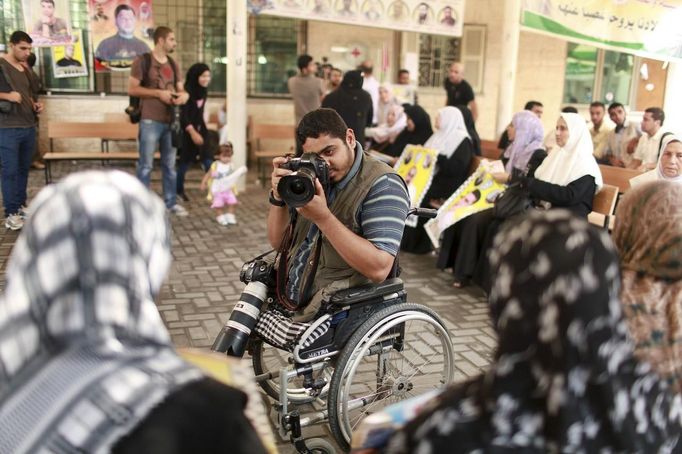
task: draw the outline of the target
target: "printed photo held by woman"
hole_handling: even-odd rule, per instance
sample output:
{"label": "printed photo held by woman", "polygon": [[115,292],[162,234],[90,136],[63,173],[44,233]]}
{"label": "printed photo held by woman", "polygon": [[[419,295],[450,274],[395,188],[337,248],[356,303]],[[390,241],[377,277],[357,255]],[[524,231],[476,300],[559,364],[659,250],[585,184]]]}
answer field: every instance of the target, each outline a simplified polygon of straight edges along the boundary
{"label": "printed photo held by woman", "polygon": [[641,360],[650,363],[663,379],[678,393],[682,391],[682,265],[682,185],[667,181],[659,180],[639,185],[625,194],[618,206],[613,237],[620,255],[622,278],[621,301],[635,346],[635,354]]}
{"label": "printed photo held by woman", "polygon": [[266,451],[244,413],[245,394],[207,377],[177,355],[155,304],[171,263],[170,228],[164,203],[132,176],[121,171],[77,173],[43,189],[31,203],[31,213],[8,261],[6,290],[0,302],[0,453],[59,452],[120,453],[221,452],[262,453]]}
{"label": "printed photo held by woman", "polygon": [[[437,264],[438,269],[453,268],[454,281],[452,286],[459,288],[466,286],[474,275],[477,264],[485,252],[484,242],[489,230],[496,233],[502,220],[495,219],[492,208],[474,214],[460,221],[443,232]],[[544,135],[542,124],[536,115],[528,111],[521,111],[514,115],[508,131],[509,136],[512,141],[504,153],[503,158],[506,162],[505,170],[518,177],[533,177],[536,169],[546,157],[546,153],[542,147],[542,143]]]}
{"label": "printed photo held by woman", "polygon": [[[591,212],[594,195],[603,185],[600,169],[593,155],[593,143],[585,121],[578,113],[562,113],[557,122],[555,133],[557,146],[540,164],[533,176],[513,175],[504,172],[493,175],[500,182],[505,181],[518,184],[520,188],[525,189],[534,206],[539,209],[565,208],[571,211],[578,216],[585,218]],[[473,280],[486,292],[490,289],[491,275],[484,255],[492,243],[498,229],[488,229],[482,248],[484,252],[479,259]]]}
{"label": "printed photo held by woman", "polygon": [[608,234],[567,210],[533,211],[518,222],[506,224],[496,239],[490,258],[496,281],[489,299],[492,322],[498,338],[498,346],[492,363],[484,374],[451,387],[425,405],[425,409],[389,442],[388,453],[553,452],[677,452],[682,432],[682,396],[673,393],[647,363],[637,361],[619,300],[620,278],[618,257]]}
{"label": "printed photo held by woman", "polygon": [[213,160],[213,155],[216,150],[211,150],[209,146],[208,132],[204,117],[204,111],[207,99],[207,88],[211,80],[211,70],[205,63],[196,63],[188,69],[185,80],[185,89],[189,95],[189,99],[186,104],[182,106],[181,117],[181,125],[183,129],[183,136],[182,145],[179,151],[177,178],[177,193],[183,200],[188,201],[184,186],[186,174],[189,168],[198,158],[204,171],[207,171]]}
{"label": "printed photo held by woman", "polygon": [[[424,147],[438,150],[435,173],[430,187],[423,200],[422,207],[437,208],[466,180],[471,159],[473,155],[472,145],[460,110],[450,105],[439,109],[436,121],[436,132],[424,143]],[[405,227],[401,249],[407,252],[418,253],[425,253],[431,251],[433,246],[423,227],[426,219],[420,218],[416,227]]]}

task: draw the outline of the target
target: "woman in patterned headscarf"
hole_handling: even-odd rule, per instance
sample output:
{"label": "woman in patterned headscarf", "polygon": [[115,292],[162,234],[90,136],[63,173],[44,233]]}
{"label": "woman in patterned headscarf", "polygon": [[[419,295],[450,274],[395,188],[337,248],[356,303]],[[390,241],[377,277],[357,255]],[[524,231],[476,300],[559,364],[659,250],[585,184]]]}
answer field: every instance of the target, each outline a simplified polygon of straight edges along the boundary
{"label": "woman in patterned headscarf", "polygon": [[661,376],[666,379],[678,393],[682,390],[682,186],[665,180],[643,184],[629,191],[619,203],[613,237],[620,254],[623,281],[621,300],[635,345],[635,352],[638,357],[651,363]]}
{"label": "woman in patterned headscarf", "polygon": [[7,289],[0,301],[0,453],[57,452],[118,453],[219,452],[265,452],[243,412],[245,395],[204,376],[202,372],[182,360],[175,352],[154,303],[170,264],[170,231],[163,203],[135,178],[122,172],[89,172],[73,175],[42,190],[31,204],[31,214],[13,250],[7,270]]}
{"label": "woman in patterned headscarf", "polygon": [[391,439],[389,453],[526,452],[675,452],[682,432],[680,407],[682,396],[670,394],[667,386],[647,365],[636,361],[618,300],[620,276],[616,252],[606,232],[597,230],[564,209],[532,213],[518,223],[507,223],[496,239],[489,257],[497,279],[490,296],[491,316],[500,341],[493,362],[484,374],[449,389],[432,401],[426,410]]}

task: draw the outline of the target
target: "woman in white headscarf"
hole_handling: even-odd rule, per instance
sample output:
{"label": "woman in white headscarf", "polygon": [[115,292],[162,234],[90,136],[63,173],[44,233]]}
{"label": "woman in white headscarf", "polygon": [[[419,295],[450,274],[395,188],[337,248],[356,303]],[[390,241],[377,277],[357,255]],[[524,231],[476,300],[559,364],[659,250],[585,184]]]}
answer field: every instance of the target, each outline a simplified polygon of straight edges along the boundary
{"label": "woman in white headscarf", "polygon": [[398,106],[400,105],[393,93],[392,87],[390,83],[382,83],[379,88],[379,98],[377,106],[377,125],[387,124],[387,117],[393,106]]}
{"label": "woman in white headscarf", "polygon": [[264,448],[243,413],[246,395],[211,379],[177,355],[154,302],[170,265],[170,229],[164,204],[132,176],[122,172],[97,172],[75,174],[43,189],[30,205],[32,212],[12,252],[8,265],[6,292],[0,300],[0,452],[111,453],[229,452],[264,453]]}
{"label": "woman in white headscarf", "polygon": [[663,139],[662,150],[656,168],[634,178],[630,179],[630,186],[633,187],[647,182],[661,180],[677,183],[682,183],[682,141],[680,137],[675,135],[668,135]]}
{"label": "woman in white headscarf", "polygon": [[386,116],[386,122],[376,127],[368,128],[365,130],[366,137],[372,140],[371,150],[381,151],[390,144],[394,143],[397,137],[407,125],[407,118],[402,106],[396,104],[391,106]]}
{"label": "woman in white headscarf", "polygon": [[[466,180],[471,160],[474,154],[472,144],[468,134],[462,113],[455,107],[447,106],[438,110],[438,115],[436,119],[436,130],[424,144],[425,148],[436,149],[438,153],[435,173],[431,184],[424,198],[423,207],[437,208]],[[416,228],[406,227],[401,245],[402,250],[415,253],[426,253],[432,249],[432,244],[422,226],[426,219],[421,218]]]}

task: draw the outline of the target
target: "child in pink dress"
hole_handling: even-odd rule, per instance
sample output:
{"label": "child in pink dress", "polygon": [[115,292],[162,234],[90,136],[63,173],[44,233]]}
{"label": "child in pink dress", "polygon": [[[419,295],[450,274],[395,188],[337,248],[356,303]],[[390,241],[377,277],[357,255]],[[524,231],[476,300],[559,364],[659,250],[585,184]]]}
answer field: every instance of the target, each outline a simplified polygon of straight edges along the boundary
{"label": "child in pink dress", "polygon": [[235,209],[238,201],[234,193],[234,188],[237,178],[246,172],[246,167],[243,166],[235,170],[232,164],[233,149],[232,145],[229,141],[227,144],[220,146],[220,152],[217,160],[213,162],[209,169],[202,180],[200,189],[203,190],[209,189],[207,200],[212,201],[211,208],[215,209],[218,214],[216,218],[217,222],[222,225],[236,224]]}

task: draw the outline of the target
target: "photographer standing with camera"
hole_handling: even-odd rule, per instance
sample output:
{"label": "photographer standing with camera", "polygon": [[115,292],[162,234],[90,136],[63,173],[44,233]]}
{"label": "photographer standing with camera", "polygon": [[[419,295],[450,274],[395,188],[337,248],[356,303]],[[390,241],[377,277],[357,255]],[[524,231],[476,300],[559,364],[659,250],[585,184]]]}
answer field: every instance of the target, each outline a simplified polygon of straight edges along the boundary
{"label": "photographer standing with camera", "polygon": [[[254,325],[256,333],[279,348],[291,349],[320,309],[324,301],[336,291],[372,282],[383,282],[391,273],[401,240],[406,216],[409,209],[409,197],[403,180],[387,165],[369,156],[356,141],[353,132],[333,109],[321,108],[305,114],[297,128],[296,138],[304,153],[296,158],[278,157],[273,160],[268,227],[268,241],[279,252],[275,276],[267,277],[271,267],[264,260],[254,260],[244,266],[242,280],[248,284],[227,325],[214,344],[214,349],[241,357],[246,339]],[[265,296],[276,294],[276,301],[260,313]],[[234,327],[228,336],[222,335]]]}
{"label": "photographer standing with camera", "polygon": [[186,103],[189,97],[183,86],[178,65],[169,55],[174,52],[177,45],[174,33],[169,27],[161,26],[154,31],[153,37],[155,46],[152,52],[137,57],[133,63],[129,80],[128,95],[141,98],[140,108],[139,149],[140,154],[137,172],[138,177],[145,186],[149,188],[154,154],[158,146],[161,156],[162,186],[165,205],[170,212],[178,216],[187,216],[187,210],[176,202],[176,172],[175,167],[178,142],[182,136],[182,129],[180,125],[180,106]]}

